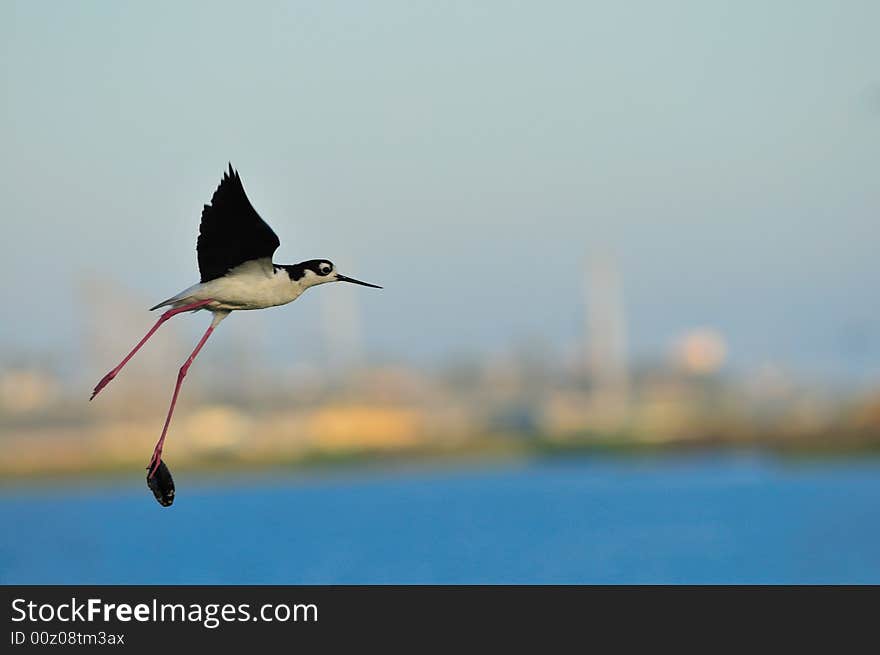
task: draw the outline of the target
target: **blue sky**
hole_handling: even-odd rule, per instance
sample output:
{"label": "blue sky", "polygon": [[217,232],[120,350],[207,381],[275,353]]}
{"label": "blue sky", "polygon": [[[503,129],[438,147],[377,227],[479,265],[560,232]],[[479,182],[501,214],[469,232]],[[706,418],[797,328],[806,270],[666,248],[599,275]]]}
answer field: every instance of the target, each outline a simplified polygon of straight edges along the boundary
{"label": "blue sky", "polygon": [[[208,200],[228,159],[240,170],[252,201],[283,240],[276,260],[285,263],[326,256],[351,275],[385,285],[385,292],[358,294],[367,349],[421,362],[459,351],[486,352],[535,336],[552,345],[571,343],[581,331],[583,266],[590,252],[615,252],[623,279],[631,348],[638,355],[656,355],[686,329],[708,324],[729,338],[732,364],[747,367],[771,362],[833,376],[872,376],[880,369],[880,267],[876,258],[880,223],[880,4],[873,2],[473,2],[39,3],[6,1],[0,5],[0,159],[2,240],[0,350],[76,354],[81,319],[76,281],[86,275],[110,275],[150,305],[197,281],[194,247],[201,205]],[[284,345],[290,335],[314,334],[320,294],[339,291],[319,289],[267,317],[279,358],[298,357]]]}

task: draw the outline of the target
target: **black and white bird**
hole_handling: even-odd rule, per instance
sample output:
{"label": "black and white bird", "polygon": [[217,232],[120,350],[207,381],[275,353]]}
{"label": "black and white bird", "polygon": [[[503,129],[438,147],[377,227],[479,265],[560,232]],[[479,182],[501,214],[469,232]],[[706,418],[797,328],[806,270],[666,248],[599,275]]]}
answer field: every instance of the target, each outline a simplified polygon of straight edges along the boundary
{"label": "black and white bird", "polygon": [[200,282],[152,307],[150,311],[163,307],[170,307],[121,363],[104,376],[93,390],[90,401],[111,381],[163,323],[179,313],[206,310],[213,314],[211,324],[180,369],[163,429],[148,466],[148,482],[154,477],[162,464],[163,447],[182,383],[193,361],[219,323],[235,310],[256,310],[290,303],[311,287],[330,282],[347,282],[375,288],[381,287],[344,276],[338,272],[331,260],[315,259],[292,265],[273,264],[272,256],[281,243],[275,233],[254,209],[246,195],[239,175],[230,164],[209,204],[203,207],[197,248]]}

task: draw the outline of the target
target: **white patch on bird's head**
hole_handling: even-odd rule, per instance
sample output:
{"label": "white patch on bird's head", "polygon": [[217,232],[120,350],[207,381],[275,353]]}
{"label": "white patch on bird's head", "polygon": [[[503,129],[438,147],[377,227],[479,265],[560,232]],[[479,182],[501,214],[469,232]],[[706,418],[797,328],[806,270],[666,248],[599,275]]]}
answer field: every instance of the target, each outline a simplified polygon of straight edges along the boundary
{"label": "white patch on bird's head", "polygon": [[325,283],[336,281],[335,270],[333,263],[328,260],[310,260],[297,266],[302,276],[296,281],[303,289]]}

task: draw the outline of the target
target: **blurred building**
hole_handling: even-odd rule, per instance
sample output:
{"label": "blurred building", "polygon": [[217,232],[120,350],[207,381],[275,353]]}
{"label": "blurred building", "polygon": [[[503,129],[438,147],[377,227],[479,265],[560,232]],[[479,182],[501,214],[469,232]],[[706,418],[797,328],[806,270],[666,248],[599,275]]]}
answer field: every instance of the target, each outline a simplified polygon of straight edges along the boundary
{"label": "blurred building", "polygon": [[597,254],[588,259],[585,288],[587,368],[594,391],[606,397],[616,397],[624,401],[627,395],[629,383],[627,365],[626,338],[626,326],[620,275],[613,258],[609,255]]}

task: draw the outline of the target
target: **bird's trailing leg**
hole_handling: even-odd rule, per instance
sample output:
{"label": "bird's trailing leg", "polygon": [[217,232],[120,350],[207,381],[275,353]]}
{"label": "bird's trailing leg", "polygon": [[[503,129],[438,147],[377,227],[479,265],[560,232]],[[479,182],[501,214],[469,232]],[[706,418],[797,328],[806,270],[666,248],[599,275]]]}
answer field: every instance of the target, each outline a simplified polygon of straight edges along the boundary
{"label": "bird's trailing leg", "polygon": [[198,309],[212,302],[212,299],[209,299],[189,304],[178,308],[169,310],[163,313],[156,323],[137,345],[133,349],[119,364],[102,378],[93,390],[89,400],[91,400],[108,384],[112,381],[125,365],[158,329],[163,323],[177,314]]}
{"label": "bird's trailing leg", "polygon": [[152,457],[147,468],[149,471],[148,479],[152,478],[161,463],[161,457],[164,443],[174,410],[181,386],[189,368],[209,337],[217,326],[229,313],[228,311],[215,311],[213,320],[193,351],[180,369],[168,412],[161,435],[154,449]]}

